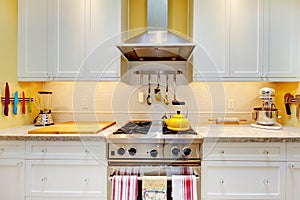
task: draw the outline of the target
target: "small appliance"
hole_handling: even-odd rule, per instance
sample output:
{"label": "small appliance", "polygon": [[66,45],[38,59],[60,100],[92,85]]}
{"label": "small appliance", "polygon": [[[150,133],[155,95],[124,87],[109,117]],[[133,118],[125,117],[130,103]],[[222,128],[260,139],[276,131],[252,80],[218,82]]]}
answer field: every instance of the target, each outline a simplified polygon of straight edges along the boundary
{"label": "small appliance", "polygon": [[253,110],[252,117],[256,122],[256,124],[251,124],[251,126],[256,127],[268,129],[281,129],[282,127],[277,121],[277,119],[281,117],[278,114],[278,110],[275,105],[274,103],[275,99],[275,90],[271,88],[265,87],[261,88],[259,92],[260,96],[259,97],[263,103],[262,107],[254,108]]}
{"label": "small appliance", "polygon": [[53,125],[54,123],[53,118],[51,114],[52,102],[52,92],[46,91],[41,91],[37,93],[39,94],[39,95],[37,103],[40,111],[38,115],[34,120],[34,125],[37,126],[46,126]]}

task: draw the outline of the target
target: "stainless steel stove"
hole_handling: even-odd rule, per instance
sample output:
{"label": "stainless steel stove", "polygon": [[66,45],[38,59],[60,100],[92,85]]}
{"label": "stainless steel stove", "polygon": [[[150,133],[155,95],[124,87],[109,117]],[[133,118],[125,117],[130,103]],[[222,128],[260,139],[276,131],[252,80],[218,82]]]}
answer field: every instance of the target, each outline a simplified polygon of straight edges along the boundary
{"label": "stainless steel stove", "polygon": [[114,132],[108,138],[108,158],[109,162],[124,160],[138,160],[147,163],[156,160],[172,162],[183,162],[200,161],[200,149],[202,140],[192,128],[186,131],[172,131],[167,128],[164,122],[160,121],[130,121]]}
{"label": "stainless steel stove", "polygon": [[[108,176],[108,180],[115,175],[137,175],[138,177],[147,176],[167,176],[171,180],[172,175],[192,175],[196,176],[199,184],[197,191],[199,198],[200,196],[200,175],[201,155],[200,150],[203,139],[191,128],[187,131],[170,131],[162,121],[130,121],[114,132],[107,137]],[[141,190],[142,184],[139,178],[139,197],[136,199],[141,199]],[[108,181],[108,196],[111,194],[111,182]],[[168,187],[171,187],[171,181],[168,181]],[[171,199],[170,194],[168,194],[168,200]]]}

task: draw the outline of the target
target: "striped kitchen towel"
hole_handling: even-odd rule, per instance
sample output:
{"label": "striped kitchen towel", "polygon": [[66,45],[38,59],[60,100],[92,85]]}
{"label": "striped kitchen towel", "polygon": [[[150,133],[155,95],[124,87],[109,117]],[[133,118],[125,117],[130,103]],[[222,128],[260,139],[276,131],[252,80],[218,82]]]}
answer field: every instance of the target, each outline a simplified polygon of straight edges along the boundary
{"label": "striped kitchen towel", "polygon": [[138,181],[137,176],[113,176],[112,183],[112,200],[136,200],[138,195]]}
{"label": "striped kitchen towel", "polygon": [[196,176],[192,175],[176,175],[172,176],[172,194],[173,200],[197,200],[197,189]]}

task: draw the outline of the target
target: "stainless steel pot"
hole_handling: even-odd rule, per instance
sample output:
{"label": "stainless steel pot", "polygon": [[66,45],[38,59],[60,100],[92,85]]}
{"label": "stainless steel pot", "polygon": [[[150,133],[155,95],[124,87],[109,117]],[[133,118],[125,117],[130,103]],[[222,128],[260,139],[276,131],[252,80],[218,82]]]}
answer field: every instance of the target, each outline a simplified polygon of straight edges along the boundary
{"label": "stainless steel pot", "polygon": [[266,125],[270,126],[275,124],[276,123],[278,118],[280,118],[280,116],[278,114],[278,109],[274,108],[270,109],[271,110],[266,110],[262,108],[254,108],[252,115],[253,120],[255,120],[258,124],[262,125]]}

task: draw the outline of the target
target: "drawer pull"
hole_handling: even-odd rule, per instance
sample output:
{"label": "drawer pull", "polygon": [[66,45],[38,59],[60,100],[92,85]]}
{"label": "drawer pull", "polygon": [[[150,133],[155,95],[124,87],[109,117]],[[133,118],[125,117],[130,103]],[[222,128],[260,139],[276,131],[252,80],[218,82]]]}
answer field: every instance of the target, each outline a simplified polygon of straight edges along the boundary
{"label": "drawer pull", "polygon": [[222,148],[219,152],[222,156],[225,152]]}
{"label": "drawer pull", "polygon": [[268,185],[269,183],[268,179],[264,179],[263,182],[265,185]]}
{"label": "drawer pull", "polygon": [[89,183],[89,178],[85,178],[84,181],[84,183],[87,183],[85,184]]}
{"label": "drawer pull", "polygon": [[289,168],[293,169],[295,167],[294,164],[290,163],[289,164]]}
{"label": "drawer pull", "polygon": [[47,153],[49,151],[45,148],[40,151],[43,153]]}
{"label": "drawer pull", "polygon": [[224,184],[224,180],[222,179],[220,179],[219,182],[220,184]]}
{"label": "drawer pull", "polygon": [[268,150],[264,150],[264,154],[267,155],[269,155],[269,151]]}
{"label": "drawer pull", "polygon": [[46,182],[48,181],[48,178],[46,177],[44,177],[40,180],[45,183]]}

